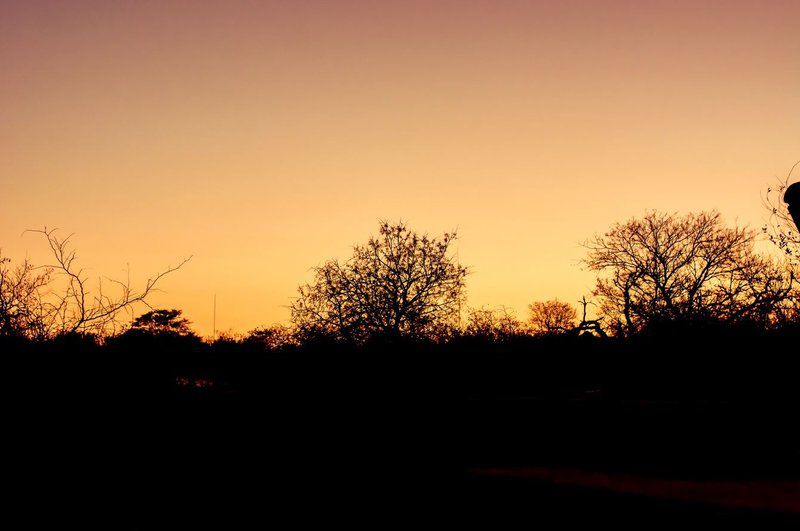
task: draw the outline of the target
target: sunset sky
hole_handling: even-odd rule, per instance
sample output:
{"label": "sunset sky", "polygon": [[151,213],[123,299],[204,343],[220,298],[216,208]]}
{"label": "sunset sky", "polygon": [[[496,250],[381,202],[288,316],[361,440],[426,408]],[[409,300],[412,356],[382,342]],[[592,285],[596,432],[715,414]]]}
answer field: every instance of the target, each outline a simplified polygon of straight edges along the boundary
{"label": "sunset sky", "polygon": [[412,227],[435,234],[458,228],[457,256],[474,271],[467,284],[470,306],[511,307],[523,318],[529,301],[556,298],[572,302],[592,291],[593,275],[581,269],[582,241],[612,224],[651,209],[683,212],[718,208],[728,221],[759,227],[766,217],[759,195],[800,158],[800,1],[781,1],[397,1],[72,1],[2,0],[0,10],[0,245],[4,256],[46,261],[45,242],[23,230],[48,226],[76,233],[74,241],[88,274],[124,277],[127,263],[135,281],[193,254],[191,262],[164,282],[154,304],[182,309],[201,334],[211,333],[213,294],[218,294],[217,329],[241,331],[289,319],[287,306],[299,283],[310,279],[310,268],[331,257],[347,258],[351,246],[376,232],[378,218],[407,220]]}

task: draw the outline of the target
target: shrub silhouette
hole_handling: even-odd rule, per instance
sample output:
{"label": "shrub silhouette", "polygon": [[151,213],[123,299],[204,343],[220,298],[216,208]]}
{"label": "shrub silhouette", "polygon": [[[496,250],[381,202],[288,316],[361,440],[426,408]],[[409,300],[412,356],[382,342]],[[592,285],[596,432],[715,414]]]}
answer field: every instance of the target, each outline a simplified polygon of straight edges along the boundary
{"label": "shrub silhouette", "polygon": [[530,316],[529,323],[534,334],[550,334],[565,333],[573,330],[576,326],[577,312],[574,307],[567,303],[556,300],[551,300],[543,302],[534,302],[529,305]]}

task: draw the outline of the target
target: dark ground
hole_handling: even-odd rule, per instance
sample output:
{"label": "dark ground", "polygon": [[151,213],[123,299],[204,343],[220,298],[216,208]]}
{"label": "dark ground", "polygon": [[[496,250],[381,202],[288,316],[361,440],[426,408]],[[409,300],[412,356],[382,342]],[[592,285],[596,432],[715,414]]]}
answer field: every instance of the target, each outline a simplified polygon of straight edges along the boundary
{"label": "dark ground", "polygon": [[[562,524],[629,524],[647,528],[662,524],[798,524],[800,476],[794,353],[767,348],[754,357],[749,346],[738,352],[725,349],[698,359],[697,350],[668,358],[655,351],[647,359],[630,346],[577,338],[557,356],[543,344],[439,351],[424,348],[348,353],[151,350],[86,347],[68,350],[17,348],[6,359],[9,413],[7,425],[8,505],[23,514],[22,528],[38,529],[47,526],[117,529],[261,528],[287,521],[297,526],[342,523],[373,528],[391,524],[502,527],[530,526],[552,521]],[[719,496],[721,486],[740,494]]]}
{"label": "dark ground", "polygon": [[[637,487],[636,478],[703,483],[712,481],[743,485],[789,486],[797,503],[800,487],[794,440],[767,444],[773,454],[738,432],[745,426],[767,437],[778,434],[770,429],[770,420],[750,411],[747,417],[722,407],[651,404],[542,403],[535,400],[472,401],[455,405],[383,404],[378,409],[337,402],[260,405],[255,411],[234,401],[222,404],[193,398],[159,411],[131,412],[122,418],[118,411],[54,410],[47,425],[32,427],[38,438],[24,450],[23,488],[35,501],[31,519],[137,529],[210,527],[223,529],[265,527],[285,518],[308,524],[338,521],[376,525],[393,522],[411,524],[432,521],[506,527],[516,522],[611,523],[800,523],[799,506],[753,508],[746,495],[741,506],[705,497],[679,499]],[[627,478],[627,492],[594,482],[597,473]],[[548,474],[526,475],[525,470],[547,468]],[[566,483],[558,472],[569,471]]]}

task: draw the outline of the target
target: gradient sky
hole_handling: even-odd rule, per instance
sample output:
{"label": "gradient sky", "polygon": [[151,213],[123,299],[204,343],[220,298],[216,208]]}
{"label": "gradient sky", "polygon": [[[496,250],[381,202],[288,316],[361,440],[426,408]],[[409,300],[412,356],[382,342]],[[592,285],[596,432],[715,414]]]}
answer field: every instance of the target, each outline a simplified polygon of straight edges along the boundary
{"label": "gradient sky", "polygon": [[46,225],[77,233],[74,241],[90,275],[122,276],[129,262],[134,281],[192,254],[193,260],[164,283],[155,305],[182,308],[200,333],[210,334],[213,293],[218,297],[217,329],[243,330],[288,319],[287,305],[298,283],[310,278],[309,268],[328,258],[348,256],[350,245],[367,240],[380,218],[405,219],[415,228],[433,233],[459,228],[458,256],[474,270],[468,284],[470,305],[513,308],[523,317],[528,302],[556,297],[571,302],[590,292],[594,276],[580,269],[581,241],[615,222],[651,209],[686,211],[717,208],[728,221],[759,226],[765,218],[759,195],[800,158],[800,1],[783,1],[401,1],[70,1],[2,0],[0,10],[0,244],[6,256],[44,260],[44,242],[21,231]]}

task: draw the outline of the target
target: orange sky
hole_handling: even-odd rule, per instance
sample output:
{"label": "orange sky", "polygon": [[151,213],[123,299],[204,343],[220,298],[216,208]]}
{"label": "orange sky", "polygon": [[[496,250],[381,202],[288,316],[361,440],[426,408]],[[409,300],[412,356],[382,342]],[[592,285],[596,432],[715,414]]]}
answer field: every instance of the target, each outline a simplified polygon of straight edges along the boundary
{"label": "orange sky", "polygon": [[511,306],[523,317],[527,302],[555,297],[572,302],[590,291],[594,277],[580,268],[582,239],[649,208],[683,211],[718,208],[729,220],[759,226],[764,220],[759,194],[800,157],[800,1],[660,2],[384,1],[69,1],[6,0],[0,4],[0,241],[4,255],[43,260],[43,242],[21,231],[47,225],[78,233],[75,242],[90,273],[121,277],[128,262],[135,280],[191,254],[194,260],[164,283],[156,305],[182,308],[200,333],[210,334],[212,295],[218,296],[217,328],[243,331],[289,318],[286,306],[298,283],[310,278],[309,268],[328,258],[346,256],[352,244],[366,240],[380,218],[407,219],[414,228],[435,232],[459,228],[458,257],[475,271],[468,282],[470,305]]}

